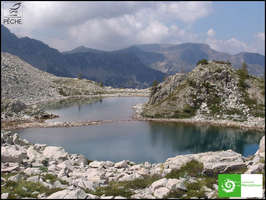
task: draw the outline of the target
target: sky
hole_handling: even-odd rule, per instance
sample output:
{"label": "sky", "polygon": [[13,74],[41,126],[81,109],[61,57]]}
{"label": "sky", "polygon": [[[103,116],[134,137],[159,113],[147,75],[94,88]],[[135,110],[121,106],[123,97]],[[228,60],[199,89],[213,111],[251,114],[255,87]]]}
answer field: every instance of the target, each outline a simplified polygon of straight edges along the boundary
{"label": "sky", "polygon": [[[60,51],[70,50],[82,45],[91,48],[103,50],[115,50],[128,47],[137,44],[161,43],[174,44],[180,44],[186,42],[205,43],[215,50],[232,54],[236,54],[244,51],[258,53],[265,55],[265,2],[261,1],[239,2],[205,1],[201,2],[197,1],[168,1],[145,2],[143,1],[99,2],[85,1],[79,2],[75,1],[59,2],[46,2],[42,1],[36,2],[22,2],[23,23],[15,25],[4,25],[19,37],[28,37],[39,40]],[[3,13],[7,13],[7,9],[15,3],[9,2],[1,1],[2,14],[1,19],[3,18]]]}

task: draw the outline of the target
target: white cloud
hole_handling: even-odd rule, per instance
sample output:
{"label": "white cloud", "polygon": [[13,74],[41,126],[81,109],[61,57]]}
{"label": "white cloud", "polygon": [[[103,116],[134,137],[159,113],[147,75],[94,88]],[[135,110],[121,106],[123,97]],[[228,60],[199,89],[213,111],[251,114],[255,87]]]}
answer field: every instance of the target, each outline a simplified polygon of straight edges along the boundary
{"label": "white cloud", "polygon": [[264,32],[260,32],[256,34],[255,37],[260,40],[265,41],[265,33]]}
{"label": "white cloud", "polygon": [[169,30],[167,26],[164,25],[157,21],[153,21],[155,22],[151,22],[145,29],[141,30],[140,31],[137,36],[137,40],[140,42],[151,43],[157,42],[155,43],[161,43],[164,37],[165,38],[169,34]]}
{"label": "white cloud", "polygon": [[213,38],[208,38],[206,39],[206,43],[210,45],[210,47],[218,51],[224,52],[232,54],[237,54],[237,53],[246,51],[249,52],[256,52],[256,49],[252,47],[246,43],[242,41],[235,39],[237,38],[232,37],[232,38],[225,40],[220,40]]}
{"label": "white cloud", "polygon": [[215,35],[215,31],[211,28],[207,31],[207,35],[210,37],[213,37]]}
{"label": "white cloud", "polygon": [[122,48],[130,45],[136,43],[185,41],[189,38],[193,38],[192,34],[188,33],[174,25],[177,21],[189,24],[209,15],[212,9],[212,2],[23,2],[23,25],[13,26],[7,26],[11,31],[20,36],[27,36],[38,39],[49,44],[49,45],[62,50],[73,48],[79,45],[83,45],[94,48],[113,49]]}
{"label": "white cloud", "polygon": [[[194,1],[192,2],[23,2],[23,25],[13,25],[7,26],[10,30],[19,36],[26,36],[43,41],[49,45],[62,51],[71,49],[81,45],[93,48],[108,50],[124,48],[134,44],[149,43],[171,43],[176,44],[184,42],[206,42],[213,48],[219,51],[227,52],[233,54],[243,51],[249,51],[265,53],[265,48],[264,44],[265,38],[265,33],[260,32],[255,35],[256,43],[248,44],[233,37],[225,40],[215,38],[216,33],[213,28],[210,28],[204,38],[190,31],[191,26],[197,21],[211,14],[212,12],[212,2],[200,2]],[[182,24],[185,26],[178,26],[177,22]]]}
{"label": "white cloud", "polygon": [[184,22],[189,23],[193,22],[199,19],[207,16],[211,13],[212,9],[211,6],[211,2],[203,2],[195,1],[191,2],[188,1],[184,2],[166,2],[162,3],[162,1],[158,6],[158,11],[160,15],[165,16],[165,15],[169,18],[173,18],[181,20]]}

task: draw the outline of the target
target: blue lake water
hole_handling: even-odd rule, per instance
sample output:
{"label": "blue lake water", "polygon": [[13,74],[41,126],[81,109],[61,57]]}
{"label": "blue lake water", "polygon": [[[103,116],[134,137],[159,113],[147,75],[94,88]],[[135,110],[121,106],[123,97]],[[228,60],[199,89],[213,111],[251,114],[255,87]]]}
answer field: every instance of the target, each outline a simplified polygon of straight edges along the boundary
{"label": "blue lake water", "polygon": [[[116,162],[122,160],[130,160],[138,163],[146,161],[153,162],[164,162],[167,158],[184,154],[231,149],[245,156],[253,155],[258,148],[259,141],[263,134],[255,131],[244,131],[237,129],[216,127],[212,126],[197,126],[178,123],[155,122],[133,121],[128,122],[116,122],[93,126],[89,126],[66,128],[31,128],[17,131],[22,137],[34,143],[42,143],[50,145],[62,146],[67,151],[71,153],[79,153],[84,155],[91,160],[110,160]],[[146,102],[148,98],[136,97],[117,97],[115,98],[104,98],[101,103],[97,102],[87,105],[83,105],[80,110],[72,106],[65,109],[60,109],[55,112],[64,115],[60,118],[53,120],[56,121],[68,119],[73,120],[82,120],[111,119],[115,120],[122,119],[130,119],[132,112],[131,108],[134,104]]]}
{"label": "blue lake water", "polygon": [[133,113],[132,106],[140,103],[144,103],[149,99],[146,97],[107,97],[89,104],[72,105],[61,108],[50,109],[46,111],[59,115],[59,118],[55,118],[47,121],[47,122],[60,121],[58,122],[69,121],[75,121],[98,120],[116,120],[131,119]]}

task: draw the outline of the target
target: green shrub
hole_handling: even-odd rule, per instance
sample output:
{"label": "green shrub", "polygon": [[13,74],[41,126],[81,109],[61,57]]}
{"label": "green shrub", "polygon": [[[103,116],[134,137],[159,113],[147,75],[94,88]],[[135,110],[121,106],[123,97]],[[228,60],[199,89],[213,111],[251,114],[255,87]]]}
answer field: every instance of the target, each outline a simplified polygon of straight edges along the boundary
{"label": "green shrub", "polygon": [[209,64],[207,63],[209,62],[205,59],[202,59],[198,61],[196,65],[202,64],[203,65]]}
{"label": "green shrub", "polygon": [[110,182],[107,186],[103,187],[99,187],[94,191],[84,190],[88,193],[96,194],[94,195],[100,196],[104,194],[107,196],[121,196],[125,197],[130,198],[130,196],[134,194],[132,191],[132,190],[143,189],[150,186],[152,183],[160,179],[162,177],[158,175],[155,175],[151,176],[144,176],[144,178],[142,179],[137,179],[130,181]]}
{"label": "green shrub", "polygon": [[164,197],[164,199],[173,198],[177,199],[175,198],[181,198],[185,193],[186,195],[186,192],[182,190],[178,189],[174,190],[171,190],[169,194],[168,195]]}
{"label": "green shrub", "polygon": [[201,175],[202,175],[203,168],[203,164],[195,160],[191,160],[191,161],[187,163],[187,164],[183,166],[178,170],[173,170],[165,176],[167,177],[165,178],[177,178],[182,177],[186,175],[190,176],[197,177]]}
{"label": "green shrub", "polygon": [[[56,188],[50,189],[44,186],[40,183],[36,183],[23,180],[16,182],[9,181],[8,180],[4,186],[1,186],[1,193],[9,193],[8,199],[16,199],[26,197],[37,198],[37,195],[39,194],[31,194],[34,192],[45,193],[47,196],[55,192],[63,190],[62,188]],[[26,188],[26,190],[23,189]]]}

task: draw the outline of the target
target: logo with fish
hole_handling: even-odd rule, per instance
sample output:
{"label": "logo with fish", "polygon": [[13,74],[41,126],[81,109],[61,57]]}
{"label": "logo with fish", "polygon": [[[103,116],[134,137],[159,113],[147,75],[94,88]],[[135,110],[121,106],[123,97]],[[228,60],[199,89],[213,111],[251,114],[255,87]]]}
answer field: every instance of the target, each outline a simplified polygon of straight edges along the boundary
{"label": "logo with fish", "polygon": [[2,6],[3,8],[4,17],[3,18],[3,23],[8,25],[17,24],[22,24],[22,14],[23,14],[22,10],[23,5],[22,2],[3,2]]}

